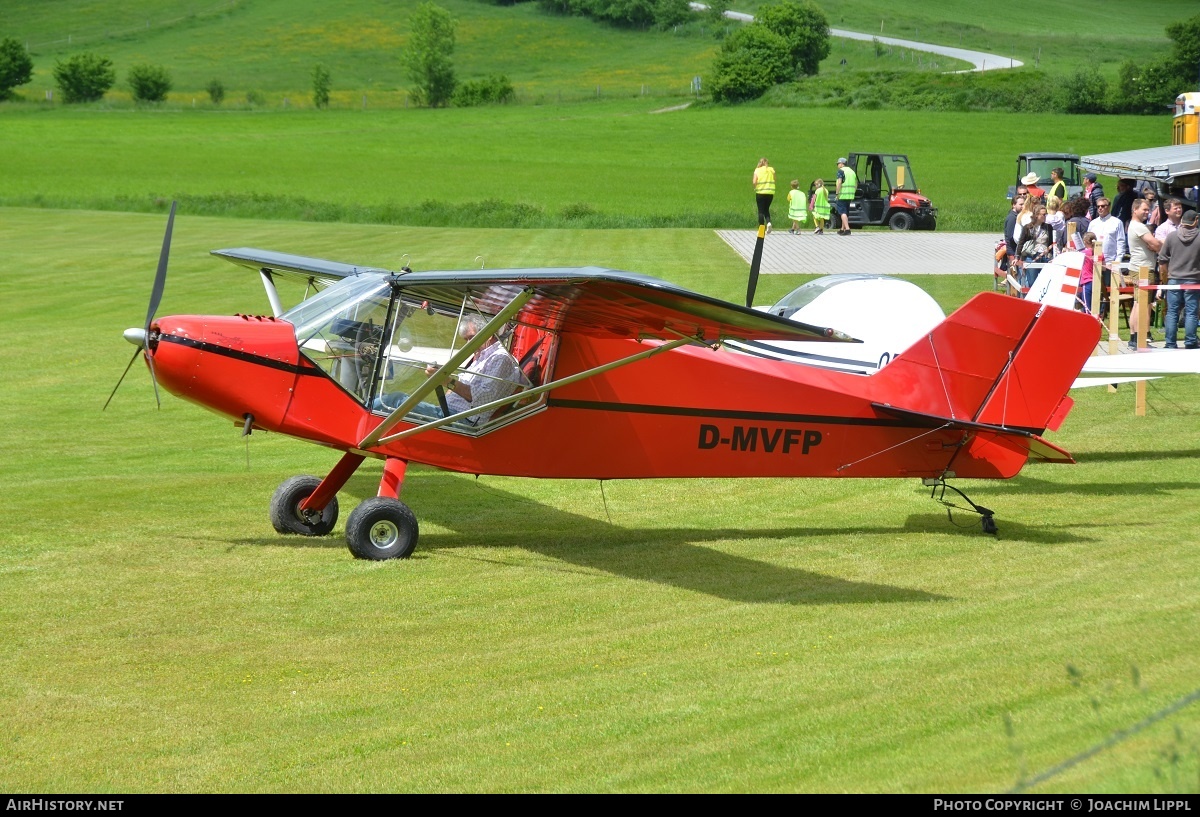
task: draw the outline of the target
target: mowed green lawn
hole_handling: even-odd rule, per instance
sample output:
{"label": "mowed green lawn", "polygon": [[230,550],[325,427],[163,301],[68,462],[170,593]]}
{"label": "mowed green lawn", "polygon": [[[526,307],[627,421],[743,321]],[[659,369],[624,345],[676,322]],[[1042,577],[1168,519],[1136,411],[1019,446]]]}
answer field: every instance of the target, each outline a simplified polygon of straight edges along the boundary
{"label": "mowed green lawn", "polygon": [[818,176],[832,184],[838,157],[854,150],[908,153],[916,181],[939,209],[939,229],[1000,231],[1018,153],[1035,150],[1095,153],[1167,143],[1170,117],[1039,116],[1034,127],[1028,117],[1011,114],[926,113],[710,107],[662,112],[654,102],[627,100],[579,104],[438,110],[219,112],[195,110],[0,109],[7,151],[0,176],[0,205],[163,211],[174,197],[196,212],[303,219],[475,226],[751,226],[756,222],[750,176],[761,155],[771,159],[780,180],[776,210],[782,214],[788,181],[798,177],[804,189]]}
{"label": "mowed green lawn", "polygon": [[[410,561],[365,564],[350,557],[339,535],[316,541],[275,535],[265,513],[273,487],[293,473],[324,473],[336,453],[269,434],[242,440],[232,424],[169,395],[155,411],[145,366],[137,365],[107,413],[99,409],[132,351],[119,332],[143,321],[164,218],[152,215],[0,209],[0,362],[3,366],[0,486],[9,508],[0,553],[0,728],[4,791],[998,791],[1074,756],[1195,690],[1200,672],[1199,595],[1200,399],[1194,379],[1151,385],[1148,417],[1134,417],[1132,388],[1086,390],[1054,441],[1077,454],[1077,466],[1032,466],[1009,482],[960,485],[998,515],[998,537],[954,526],[915,481],[743,480],[548,482],[411,471],[403,493],[421,520],[421,544]],[[710,294],[734,298],[744,289],[745,265],[708,230],[602,231],[445,230],[209,218],[181,213],[161,312],[263,312],[267,303],[254,277],[206,254],[215,247],[256,246],[397,267],[404,253],[420,268],[465,264],[486,253],[488,265],[600,263],[658,275]],[[1193,705],[1040,785],[1035,791],[1170,791],[1197,787],[1200,711]],[[935,277],[923,282],[948,307],[991,285],[984,278]],[[376,489],[378,466],[364,468],[341,495],[343,515]],[[795,276],[764,276],[760,301],[797,285]]]}

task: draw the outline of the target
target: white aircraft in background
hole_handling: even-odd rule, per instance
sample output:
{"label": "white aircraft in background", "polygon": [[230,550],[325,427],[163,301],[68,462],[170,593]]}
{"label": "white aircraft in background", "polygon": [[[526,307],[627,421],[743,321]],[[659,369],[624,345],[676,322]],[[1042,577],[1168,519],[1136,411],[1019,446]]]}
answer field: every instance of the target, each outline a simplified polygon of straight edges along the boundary
{"label": "white aircraft in background", "polygon": [[[834,326],[863,342],[859,344],[833,344],[783,341],[727,342],[726,347],[741,353],[866,375],[875,374],[943,321],[946,314],[931,296],[915,284],[886,275],[847,274],[825,276],[802,285],[771,306],[758,309],[809,325]],[[1136,353],[1104,354],[1106,344],[1102,344],[1099,354],[1089,359],[1071,388],[1131,382],[1184,374],[1200,374],[1200,350],[1147,349]],[[1082,252],[1066,252],[1044,268],[1024,298],[1059,308],[1074,309],[1078,295],[1080,271],[1084,260]]]}

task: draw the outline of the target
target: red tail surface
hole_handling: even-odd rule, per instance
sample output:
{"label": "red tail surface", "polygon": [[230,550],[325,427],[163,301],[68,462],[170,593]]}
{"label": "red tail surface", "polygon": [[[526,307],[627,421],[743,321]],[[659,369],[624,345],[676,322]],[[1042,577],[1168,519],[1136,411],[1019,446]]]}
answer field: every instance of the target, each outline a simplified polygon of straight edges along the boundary
{"label": "red tail surface", "polygon": [[877,407],[892,413],[969,432],[969,438],[956,458],[983,456],[995,461],[998,447],[1020,459],[1002,455],[1018,469],[1028,455],[1051,461],[1071,462],[1070,455],[1039,437],[1046,428],[1056,429],[1074,404],[1066,394],[1098,340],[1099,326],[1092,316],[993,293],[983,293],[973,298],[871,379],[878,382]]}

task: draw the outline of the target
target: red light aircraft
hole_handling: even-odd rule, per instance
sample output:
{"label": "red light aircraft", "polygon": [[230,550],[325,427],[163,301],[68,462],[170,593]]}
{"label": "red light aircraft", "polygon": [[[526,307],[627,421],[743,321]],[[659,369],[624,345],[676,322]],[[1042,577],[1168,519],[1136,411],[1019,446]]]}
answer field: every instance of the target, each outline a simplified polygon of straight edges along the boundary
{"label": "red light aircraft", "polygon": [[[726,340],[858,342],[832,327],[809,325],[695,293],[651,277],[596,267],[422,272],[382,270],[255,249],[218,249],[213,254],[262,274],[274,315],[154,317],[165,283],[173,207],[144,326],[124,333],[143,355],[156,385],[234,420],[244,433],[261,428],[303,438],[343,453],[326,477],[296,476],[282,483],[271,500],[270,517],[278,532],[315,536],[330,534],[338,515],[337,492],[368,456],[385,462],[377,496],[361,502],[348,517],[345,537],[354,556],[370,559],[407,558],[418,542],[418,523],[411,509],[398,498],[409,461],[465,473],[551,478],[626,479],[673,477],[911,477],[942,491],[955,491],[982,517],[984,531],[996,532],[992,514],[946,483],[947,478],[1005,479],[1017,474],[1029,458],[1072,463],[1070,455],[1040,436],[1058,427],[1073,404],[1067,392],[1099,337],[1096,320],[1073,311],[990,293],[979,294],[870,377],[742,354],[722,348]],[[316,292],[285,312],[275,286],[276,279],[298,280]],[[495,336],[505,345],[499,368],[479,368],[479,359],[496,353]]]}

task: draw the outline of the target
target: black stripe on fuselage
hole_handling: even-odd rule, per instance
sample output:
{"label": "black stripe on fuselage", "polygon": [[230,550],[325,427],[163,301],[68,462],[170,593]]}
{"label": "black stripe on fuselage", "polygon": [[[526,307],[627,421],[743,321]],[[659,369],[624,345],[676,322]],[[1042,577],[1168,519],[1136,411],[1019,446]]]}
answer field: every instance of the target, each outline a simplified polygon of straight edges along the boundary
{"label": "black stripe on fuselage", "polygon": [[[909,416],[902,418],[869,418],[823,415],[815,415],[698,408],[561,399],[552,397],[547,400],[547,407],[553,407],[659,415],[814,424],[906,428],[935,428],[944,425],[962,429],[969,427],[952,419],[906,411]],[[1015,426],[1007,429],[1023,435],[1040,434],[1042,430]],[[971,423],[978,430],[1001,431],[1002,427]]]}
{"label": "black stripe on fuselage", "polygon": [[859,418],[840,416],[796,414],[739,410],[726,410],[699,408],[560,399],[551,397],[546,403],[549,407],[645,414],[796,423],[893,427],[936,427],[937,423],[933,421],[927,426],[911,419],[887,418]]}
{"label": "black stripe on fuselage", "polygon": [[159,334],[158,341],[180,345],[266,367],[301,375],[324,375],[323,371],[317,368],[297,365],[265,357],[194,339],[166,334]]}

